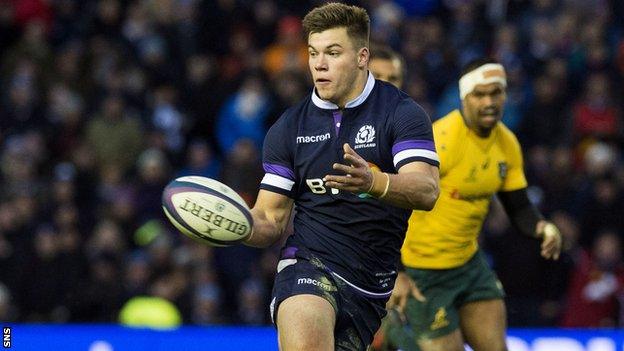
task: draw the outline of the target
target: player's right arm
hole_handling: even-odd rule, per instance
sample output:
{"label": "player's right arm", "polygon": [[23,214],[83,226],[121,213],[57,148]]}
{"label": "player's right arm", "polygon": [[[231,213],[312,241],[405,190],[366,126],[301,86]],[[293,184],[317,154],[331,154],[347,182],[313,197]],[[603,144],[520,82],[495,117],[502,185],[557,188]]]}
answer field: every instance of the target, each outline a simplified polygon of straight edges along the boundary
{"label": "player's right arm", "polygon": [[270,246],[279,240],[282,236],[288,225],[293,205],[293,200],[285,195],[261,189],[258,195],[255,206],[250,210],[254,221],[252,233],[244,243],[249,246],[258,247],[266,247]]}
{"label": "player's right arm", "polygon": [[252,234],[245,240],[246,245],[257,247],[267,247],[278,241],[282,236],[288,225],[293,208],[295,192],[297,181],[294,170],[292,150],[294,146],[292,143],[295,138],[286,137],[293,133],[294,127],[290,126],[286,111],[269,130],[265,138],[263,149],[263,166],[265,174],[261,182],[258,196],[255,204],[251,211],[252,217],[254,221]]}

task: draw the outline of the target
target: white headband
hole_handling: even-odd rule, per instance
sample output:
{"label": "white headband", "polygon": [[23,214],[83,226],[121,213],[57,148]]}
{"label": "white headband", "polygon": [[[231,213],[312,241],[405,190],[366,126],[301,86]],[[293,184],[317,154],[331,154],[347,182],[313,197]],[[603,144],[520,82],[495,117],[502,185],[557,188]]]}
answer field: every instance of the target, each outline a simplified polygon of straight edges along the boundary
{"label": "white headband", "polygon": [[460,96],[462,100],[475,89],[476,85],[481,85],[493,83],[499,83],[506,87],[506,74],[504,68],[501,64],[489,63],[481,66],[467,73],[460,78],[459,85]]}

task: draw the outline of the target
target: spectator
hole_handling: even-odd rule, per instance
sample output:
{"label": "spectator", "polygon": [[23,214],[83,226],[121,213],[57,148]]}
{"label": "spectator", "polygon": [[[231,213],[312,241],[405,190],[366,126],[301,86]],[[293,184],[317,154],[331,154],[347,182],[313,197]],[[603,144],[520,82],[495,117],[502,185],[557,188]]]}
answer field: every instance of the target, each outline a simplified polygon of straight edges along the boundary
{"label": "spectator", "polygon": [[264,69],[270,76],[274,76],[284,71],[289,70],[300,72],[305,72],[308,62],[308,57],[307,48],[302,36],[301,20],[293,16],[287,16],[280,19],[278,25],[276,42],[268,46],[264,53],[263,61]]}
{"label": "spectator", "polygon": [[96,159],[101,168],[110,167],[114,167],[118,168],[121,174],[125,174],[134,164],[139,154],[142,144],[142,137],[144,133],[140,123],[135,117],[128,114],[122,97],[115,95],[109,95],[103,101],[101,105],[101,109],[94,118],[89,121],[86,128],[86,138],[95,153]]}
{"label": "spectator", "polygon": [[184,131],[186,126],[186,119],[176,106],[177,92],[174,87],[165,85],[157,88],[154,93],[153,113],[151,117],[151,125],[153,128],[151,139],[158,142],[156,145],[151,145],[170,152],[174,155],[179,155],[185,143]]}
{"label": "spectator", "polygon": [[234,95],[230,96],[221,109],[217,122],[217,140],[219,144],[221,152],[226,155],[230,154],[233,150],[235,145],[243,139],[249,139],[257,149],[261,149],[266,131],[265,125],[271,105],[270,97],[264,85],[264,82],[259,75],[253,74],[246,78],[239,89]]}
{"label": "spectator", "polygon": [[535,95],[532,102],[528,107],[520,126],[520,134],[523,139],[527,141],[526,146],[559,144],[564,142],[566,133],[565,130],[571,127],[568,119],[567,108],[562,102],[564,97],[555,79],[546,75],[541,75],[536,78],[533,83],[533,90]]}
{"label": "spectator", "polygon": [[609,80],[605,74],[593,74],[588,78],[584,96],[574,107],[573,113],[574,127],[574,134],[580,141],[586,137],[603,138],[613,138],[621,135],[622,123],[620,113],[613,101]]}
{"label": "spectator", "polygon": [[134,204],[136,211],[136,219],[141,223],[150,219],[161,218],[162,212],[160,201],[162,195],[162,191],[169,181],[170,175],[170,164],[164,152],[157,149],[151,148],[142,152],[138,159],[137,165],[138,171],[138,178],[134,186],[138,195]]}
{"label": "spectator", "polygon": [[221,170],[221,162],[216,157],[216,156],[208,143],[200,140],[194,140],[189,145],[187,149],[186,162],[176,175],[181,176],[193,175],[206,177],[215,179],[219,178]]}
{"label": "spectator", "polygon": [[608,229],[599,230],[591,250],[582,253],[568,291],[568,299],[561,324],[564,327],[617,327],[621,321],[618,320],[622,306],[618,305],[624,290],[624,263],[622,259],[622,241],[618,233]]}

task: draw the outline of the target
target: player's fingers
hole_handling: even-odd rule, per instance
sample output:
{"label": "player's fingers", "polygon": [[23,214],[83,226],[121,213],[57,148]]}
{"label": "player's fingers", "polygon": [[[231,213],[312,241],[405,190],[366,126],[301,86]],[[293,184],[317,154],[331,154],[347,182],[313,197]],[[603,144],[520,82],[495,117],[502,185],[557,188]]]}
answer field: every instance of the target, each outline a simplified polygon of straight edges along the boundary
{"label": "player's fingers", "polygon": [[541,252],[541,256],[546,259],[550,259],[551,255],[551,254],[548,250],[542,249]]}
{"label": "player's fingers", "polygon": [[[335,163],[332,167],[333,169],[338,170],[344,172],[347,176],[354,177],[362,179],[365,178],[366,172],[367,170],[346,165],[337,163]],[[364,183],[363,179],[361,183]]]}
{"label": "player's fingers", "polygon": [[557,242],[556,238],[552,237],[544,239],[544,240],[541,245],[542,249],[549,249],[554,248]]}
{"label": "player's fingers", "polygon": [[361,193],[361,187],[355,186],[348,184],[330,181],[325,182],[325,187],[332,188],[347,191],[355,193]]}
{"label": "player's fingers", "polygon": [[561,252],[562,247],[562,243],[561,240],[557,240],[557,241],[553,249],[553,252],[552,257],[554,260],[558,260]]}
{"label": "player's fingers", "polygon": [[547,259],[550,258],[552,249],[552,246],[548,239],[543,242],[542,241],[541,250],[541,255],[545,258]]}
{"label": "player's fingers", "polygon": [[425,296],[423,295],[416,285],[413,285],[411,289],[411,293],[414,298],[418,301],[423,302],[427,301],[426,300]]}
{"label": "player's fingers", "polygon": [[350,174],[348,174],[344,176],[336,175],[327,175],[322,179],[326,182],[334,182],[339,183],[343,185],[356,186],[361,186],[364,184],[364,180],[357,176],[353,176]]}
{"label": "player's fingers", "polygon": [[352,174],[352,173],[354,169],[353,167],[347,165],[336,163],[334,163],[332,168],[343,172],[346,174]]}
{"label": "player's fingers", "polygon": [[541,254],[544,258],[548,259],[552,258],[556,259],[555,256],[558,257],[559,252],[560,248],[556,241],[547,242],[545,241],[542,245],[541,252]]}
{"label": "player's fingers", "polygon": [[367,162],[358,155],[345,154],[344,157],[345,161],[346,161],[355,167],[365,167],[367,166]]}
{"label": "player's fingers", "polygon": [[354,150],[347,144],[346,145],[345,143],[343,148],[345,153],[343,157],[346,159],[348,158],[358,163],[359,164],[367,165],[366,161]]}
{"label": "player's fingers", "polygon": [[548,245],[548,240],[544,240],[541,244],[540,248],[542,252],[543,252],[547,251]]}
{"label": "player's fingers", "polygon": [[394,295],[392,295],[389,302],[390,308],[397,308],[397,307],[399,303],[399,295],[398,297],[395,293]]}
{"label": "player's fingers", "polygon": [[344,143],[343,146],[343,150],[345,154],[349,154],[356,155],[358,154],[352,149],[348,143]]}
{"label": "player's fingers", "polygon": [[558,250],[561,246],[561,239],[558,237],[547,238],[543,243],[543,246],[550,250]]}
{"label": "player's fingers", "polygon": [[362,186],[365,184],[369,184],[369,181],[367,177],[366,170],[361,168],[357,168],[337,163],[333,165],[334,169],[345,173],[348,178],[347,180],[335,177],[342,177],[338,175],[330,175],[326,176],[326,180],[335,181],[346,183],[357,186]]}
{"label": "player's fingers", "polygon": [[325,186],[330,188],[343,189],[345,186],[346,185],[339,182],[328,180],[325,181]]}

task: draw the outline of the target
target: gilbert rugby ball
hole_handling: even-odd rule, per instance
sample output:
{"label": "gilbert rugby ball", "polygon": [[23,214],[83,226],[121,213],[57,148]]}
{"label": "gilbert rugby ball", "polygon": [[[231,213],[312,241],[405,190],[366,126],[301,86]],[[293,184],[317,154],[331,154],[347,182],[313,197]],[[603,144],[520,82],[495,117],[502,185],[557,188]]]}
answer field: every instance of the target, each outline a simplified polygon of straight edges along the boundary
{"label": "gilbert rugby ball", "polygon": [[180,232],[196,240],[214,246],[229,246],[240,242],[247,238],[253,228],[253,220],[249,209],[245,202],[236,192],[226,185],[213,179],[197,176],[185,176],[174,179],[166,186],[162,195],[162,207],[167,217]]}

